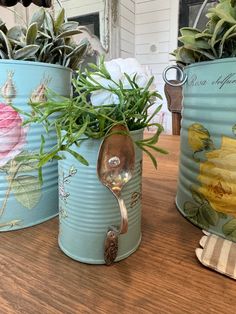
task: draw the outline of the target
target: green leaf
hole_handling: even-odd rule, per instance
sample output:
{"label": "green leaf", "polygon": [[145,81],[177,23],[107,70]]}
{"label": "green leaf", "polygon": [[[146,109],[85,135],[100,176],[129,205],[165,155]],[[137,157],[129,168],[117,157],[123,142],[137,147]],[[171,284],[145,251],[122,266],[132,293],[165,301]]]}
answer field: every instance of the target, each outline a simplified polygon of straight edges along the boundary
{"label": "green leaf", "polygon": [[6,48],[7,55],[9,59],[12,59],[12,49],[11,44],[9,40],[5,34],[4,35],[3,31],[0,30],[0,40],[1,38]]}
{"label": "green leaf", "polygon": [[198,205],[197,207],[194,203],[187,201],[184,204],[184,211],[187,217],[195,217],[198,213]]}
{"label": "green leaf", "polygon": [[221,59],[223,52],[224,46],[226,41],[229,37],[232,32],[236,29],[236,25],[233,25],[232,27],[227,30],[221,40],[219,50],[219,56]]}
{"label": "green leaf", "polygon": [[22,151],[21,153],[17,155],[14,159],[17,163],[25,162],[29,160],[37,160],[38,156],[38,154],[27,152],[29,151]]}
{"label": "green leaf", "polygon": [[192,186],[191,185],[190,189],[192,196],[193,200],[200,205],[201,205],[205,202],[205,198],[201,193],[197,191],[197,188],[196,188]]}
{"label": "green leaf", "polygon": [[57,156],[57,154],[59,151],[59,149],[56,149],[52,151],[53,152],[47,153],[41,158],[41,159],[38,165],[39,169],[41,167],[49,161],[53,159],[56,154]]}
{"label": "green leaf", "polygon": [[41,136],[41,140],[40,151],[40,155],[43,155],[45,143],[45,138],[42,134]]}
{"label": "green leaf", "polygon": [[[44,40],[48,40],[47,39],[51,40],[52,38],[52,36],[46,33],[41,31],[41,30],[38,31],[39,35],[42,35],[40,36],[45,37]],[[44,43],[47,44],[47,41]]]}
{"label": "green leaf", "polygon": [[[57,138],[58,146],[61,146],[62,144],[62,140],[61,129],[57,122],[55,122],[55,131],[56,129]],[[44,145],[45,143],[45,138],[44,140]]]}
{"label": "green leaf", "polygon": [[60,32],[63,32],[73,30],[77,30],[77,29],[79,25],[79,23],[74,21],[68,21],[70,22],[66,22],[62,24],[60,28]]}
{"label": "green leaf", "polygon": [[195,37],[189,36],[181,36],[183,37],[179,37],[179,41],[185,44],[186,46],[186,48],[191,47],[193,47],[195,49],[209,49],[210,47],[209,42],[203,39],[195,39]]}
{"label": "green leaf", "polygon": [[217,226],[219,219],[219,217],[216,211],[213,210],[209,204],[205,204],[199,208],[199,210],[206,221],[209,225]]}
{"label": "green leaf", "polygon": [[227,236],[232,236],[232,234],[236,232],[236,219],[233,219],[227,222],[227,223],[223,225],[222,229],[223,233]]}
{"label": "green leaf", "polygon": [[220,219],[227,219],[228,217],[228,215],[224,213],[220,212],[217,212],[218,215]]}
{"label": "green leaf", "polygon": [[5,59],[7,59],[7,55],[0,49],[0,58]]}
{"label": "green leaf", "polygon": [[[46,59],[47,60],[47,53],[48,55],[47,51],[51,50],[49,49],[53,47],[53,43],[50,43],[46,45],[39,51],[39,55],[38,60],[43,62],[44,60],[44,63]],[[44,58],[45,56],[46,58],[45,60]]]}
{"label": "green leaf", "polygon": [[234,231],[230,234],[230,240],[234,241],[235,243],[236,241],[236,230]]}
{"label": "green leaf", "polygon": [[203,56],[210,60],[212,60],[216,59],[216,56],[209,51],[207,51],[200,49],[196,50],[192,49],[193,51],[197,52]]}
{"label": "green leaf", "polygon": [[7,29],[6,25],[0,18],[0,30],[1,30],[6,34],[8,30]]}
{"label": "green leaf", "polygon": [[26,44],[28,45],[32,45],[34,44],[37,37],[38,27],[37,28],[37,23],[32,23],[34,24],[31,24],[27,31],[26,38]]}
{"label": "green leaf", "polygon": [[235,16],[235,12],[233,8],[231,6],[229,1],[225,1],[221,3],[220,3],[214,8],[209,9],[209,12],[215,14],[218,18],[223,19],[232,24],[234,24],[236,23]]}
{"label": "green leaf", "polygon": [[28,172],[27,173],[38,169],[38,162],[34,160],[35,161],[29,161],[26,165],[26,163],[21,165],[20,169],[19,167],[19,172],[17,173],[24,173]]}
{"label": "green leaf", "polygon": [[74,50],[71,46],[63,45],[59,46],[58,46],[54,48],[49,52],[51,53],[58,52],[58,50],[66,52],[68,54],[71,52],[75,51]]}
{"label": "green leaf", "polygon": [[139,144],[136,142],[136,145],[148,155],[152,162],[155,168],[157,169],[157,162],[155,157],[145,148],[144,147],[143,145]]}
{"label": "green leaf", "polygon": [[136,141],[136,143],[140,143],[142,145],[150,144],[152,145],[157,143],[159,139],[159,137],[163,130],[163,127],[159,124],[157,123],[147,124],[148,127],[155,126],[157,127],[156,131],[152,137],[146,138],[142,140],[138,141]]}
{"label": "green leaf", "polygon": [[56,37],[57,39],[64,38],[79,34],[81,33],[81,31],[77,29],[78,30],[69,30],[61,33]]}
{"label": "green leaf", "polygon": [[195,37],[196,39],[205,38],[206,40],[211,38],[212,36],[213,35],[205,32],[206,33],[201,32],[203,33],[196,34]]}
{"label": "green leaf", "polygon": [[38,177],[39,183],[42,187],[43,182],[43,178],[42,167],[39,167],[38,170]]}
{"label": "green leaf", "polygon": [[207,230],[209,228],[209,224],[208,221],[206,221],[205,217],[203,215],[201,210],[199,210],[198,215],[196,217],[196,222],[203,228]]}
{"label": "green leaf", "polygon": [[168,154],[169,153],[165,150],[156,146],[146,143],[142,145],[153,150],[160,153],[164,154]]}
{"label": "green leaf", "polygon": [[45,16],[46,18],[45,23],[46,21],[47,30],[50,34],[53,39],[55,38],[54,25],[54,21],[51,15],[50,15],[48,11],[45,11]]}
{"label": "green leaf", "polygon": [[182,36],[194,36],[200,33],[201,33],[201,31],[195,28],[189,27],[184,27],[180,29],[180,32]]}
{"label": "green leaf", "polygon": [[236,0],[230,0],[230,3],[233,8],[236,6]]}
{"label": "green leaf", "polygon": [[193,51],[184,47],[179,47],[181,48],[177,49],[176,54],[176,61],[180,61],[186,63],[186,64],[190,64],[195,62],[195,59]]}
{"label": "green leaf", "polygon": [[149,123],[157,114],[158,113],[159,113],[162,107],[162,105],[161,105],[157,106],[157,107],[151,115],[150,113],[150,116],[147,120],[146,122]]}
{"label": "green leaf", "polygon": [[39,29],[41,27],[44,21],[45,17],[45,10],[42,8],[39,9],[39,10],[34,13],[31,19],[30,24],[37,23]]}
{"label": "green leaf", "polygon": [[73,140],[74,142],[78,141],[85,132],[87,128],[88,124],[89,123],[85,122],[82,127],[77,131],[79,132],[74,132],[73,136]]}
{"label": "green leaf", "polygon": [[62,8],[59,13],[56,19],[55,18],[54,26],[55,32],[56,34],[59,30],[65,19],[65,10],[66,9]]}
{"label": "green leaf", "polygon": [[7,38],[8,36],[9,40],[15,40],[13,41],[18,42],[22,44],[23,42],[25,45],[25,37],[26,29],[22,26],[17,26],[19,25],[15,26],[9,29],[7,33]]}
{"label": "green leaf", "polygon": [[72,57],[74,54],[77,58],[81,56],[85,53],[85,52],[89,44],[90,43],[86,40],[83,40],[80,44],[79,46],[78,46],[69,53],[71,54],[68,54],[67,58]]}
{"label": "green leaf", "polygon": [[232,131],[235,136],[236,136],[236,124],[232,127]]}
{"label": "green leaf", "polygon": [[68,152],[73,156],[80,162],[86,166],[89,166],[89,164],[87,160],[78,153],[77,152],[72,150],[68,148],[65,150]]}
{"label": "green leaf", "polygon": [[18,107],[16,107],[13,105],[11,105],[13,109],[19,113],[24,116],[31,117],[31,114],[23,110]]}
{"label": "green leaf", "polygon": [[27,172],[36,170],[38,168],[39,154],[37,153],[33,153],[25,151],[23,151],[22,154],[17,155],[14,159],[17,162],[21,165],[19,169],[20,172]]}
{"label": "green leaf", "polygon": [[223,26],[226,22],[226,20],[222,19],[221,21],[220,19],[216,25],[213,35],[211,39],[211,47],[214,47],[216,43],[216,39],[218,34],[222,31],[223,27]]}
{"label": "green leaf", "polygon": [[29,58],[35,55],[39,49],[40,47],[37,45],[28,45],[23,48],[19,49],[20,50],[15,51],[14,55],[14,59],[19,60],[21,60]]}
{"label": "green leaf", "polygon": [[41,197],[41,186],[37,177],[31,176],[18,176],[13,180],[12,185],[12,190],[17,201],[27,208],[30,209],[34,208],[38,203]]}

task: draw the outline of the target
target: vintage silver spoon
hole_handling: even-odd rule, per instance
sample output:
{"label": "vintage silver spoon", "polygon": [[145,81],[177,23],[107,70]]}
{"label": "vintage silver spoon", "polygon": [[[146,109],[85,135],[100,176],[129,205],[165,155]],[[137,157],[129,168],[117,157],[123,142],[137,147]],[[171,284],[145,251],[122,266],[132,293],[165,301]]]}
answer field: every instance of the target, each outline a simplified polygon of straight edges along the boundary
{"label": "vintage silver spoon", "polygon": [[116,198],[118,202],[120,210],[121,218],[120,226],[109,226],[105,241],[104,258],[106,264],[108,265],[112,264],[117,256],[118,246],[118,236],[127,232],[128,230],[128,216],[126,207],[124,201],[121,197],[121,191],[124,186],[132,177],[135,166],[135,153],[133,141],[128,132],[129,132],[126,126],[122,124],[118,124],[111,128],[101,145],[98,157],[97,168],[97,173],[102,184],[109,188]]}

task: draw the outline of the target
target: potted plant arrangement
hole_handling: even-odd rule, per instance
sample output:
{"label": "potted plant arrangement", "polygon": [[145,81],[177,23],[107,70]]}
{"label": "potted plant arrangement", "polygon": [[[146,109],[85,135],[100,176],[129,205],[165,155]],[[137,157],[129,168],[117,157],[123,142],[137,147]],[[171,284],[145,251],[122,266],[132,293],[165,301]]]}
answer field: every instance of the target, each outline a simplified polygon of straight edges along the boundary
{"label": "potted plant arrangement", "polygon": [[[73,81],[76,94],[74,98],[61,98],[54,101],[55,94],[49,91],[48,96],[48,101],[41,103],[32,103],[32,114],[24,123],[31,125],[32,123],[43,124],[47,130],[57,129],[57,144],[48,151],[43,150],[48,141],[43,136],[39,156],[39,168],[56,158],[59,162],[59,196],[60,220],[59,245],[66,254],[75,259],[87,263],[104,264],[104,240],[109,225],[119,225],[121,219],[117,201],[110,191],[99,180],[99,172],[97,174],[99,149],[106,139],[110,136],[108,151],[117,150],[117,146],[125,146],[125,136],[130,136],[135,144],[135,162],[133,175],[122,191],[121,195],[127,208],[129,221],[128,232],[119,237],[119,246],[116,261],[123,259],[135,251],[139,245],[141,238],[141,185],[142,163],[142,151],[148,154],[156,168],[157,164],[156,159],[152,152],[166,153],[155,145],[163,128],[159,123],[150,124],[150,120],[160,111],[161,105],[157,106],[152,115],[149,115],[149,110],[160,96],[156,91],[153,85],[153,77],[143,69],[135,59],[117,59],[106,62],[102,59],[98,65],[90,64],[84,73],[79,73],[78,78]],[[143,139],[143,129],[152,125],[156,125],[156,132],[149,138]],[[110,131],[113,127],[122,125],[124,129],[111,135]],[[129,149],[125,147],[118,161],[129,156]],[[112,166],[118,166],[117,157],[114,157]],[[113,135],[120,136],[119,145],[117,141]],[[56,114],[56,118],[52,120],[49,119]]]}
{"label": "potted plant arrangement", "polygon": [[236,242],[236,211],[235,207],[236,193],[236,174],[235,169],[236,147],[236,120],[235,116],[236,108],[235,90],[236,82],[236,1],[230,0],[222,0],[207,12],[208,22],[205,29],[201,31],[195,28],[184,27],[180,30],[181,34],[180,40],[183,45],[174,52],[177,62],[185,66],[184,73],[187,79],[183,89],[183,111],[181,143],[180,174],[176,202],[179,209],[188,219],[205,230],[218,234]]}
{"label": "potted plant arrangement", "polygon": [[[73,35],[80,33],[77,22],[65,22],[63,8],[55,19],[45,9],[41,8],[33,15],[29,25],[16,25],[8,30],[4,22],[0,19],[0,65],[1,69],[0,78],[0,136],[1,140],[0,157],[0,180],[1,184],[0,199],[0,231],[17,229],[37,224],[54,216],[58,213],[57,198],[57,162],[52,162],[45,166],[42,171],[44,178],[44,186],[40,183],[37,173],[35,150],[37,152],[40,145],[41,137],[45,132],[42,126],[33,124],[23,127],[22,123],[24,118],[21,114],[21,110],[29,115],[32,108],[28,105],[29,101],[34,102],[42,102],[46,100],[46,88],[50,87],[59,95],[67,96],[71,95],[71,86],[72,70],[77,69],[87,48],[87,43],[83,42],[78,45],[72,41]],[[55,144],[56,140],[55,130],[51,132],[44,150],[47,150]]]}

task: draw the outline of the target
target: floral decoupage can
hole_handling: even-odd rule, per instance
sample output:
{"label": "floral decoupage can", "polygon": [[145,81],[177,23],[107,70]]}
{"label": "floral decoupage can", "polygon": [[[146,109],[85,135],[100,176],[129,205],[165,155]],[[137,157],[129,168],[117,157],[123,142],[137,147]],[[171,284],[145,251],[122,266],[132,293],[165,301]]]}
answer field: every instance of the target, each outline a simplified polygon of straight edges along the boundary
{"label": "floral decoupage can", "polygon": [[186,67],[185,72],[188,77],[183,90],[183,116],[182,120],[179,177],[176,201],[177,207],[186,218],[201,228],[236,242],[236,62],[235,58],[228,58],[214,61],[197,63]]}
{"label": "floral decoupage can", "polygon": [[[114,225],[119,226],[121,217],[117,200],[110,190],[99,181],[97,174],[97,162],[98,154],[102,139],[87,139],[82,142],[79,148],[75,146],[72,148],[77,151],[89,162],[89,166],[83,165],[67,152],[63,152],[65,159],[59,160],[59,235],[58,239],[61,250],[70,257],[78,261],[90,264],[105,264],[104,257],[104,243],[109,226]],[[119,247],[116,261],[122,260],[136,251],[141,241],[141,214],[142,152],[136,145],[135,152],[135,170],[132,179],[126,184],[122,190],[122,194],[128,213],[128,232],[119,236]],[[129,132],[134,141],[142,139],[143,134],[143,130]]]}
{"label": "floral decoupage can", "polygon": [[31,124],[24,125],[24,122],[31,110],[30,102],[39,102],[46,101],[46,93],[47,87],[60,95],[69,96],[71,92],[71,71],[61,66],[28,61],[0,60],[1,73],[0,74],[0,231],[5,231],[19,229],[37,224],[49,219],[58,214],[58,179],[57,164],[54,160],[43,167],[42,172],[43,181],[38,178],[37,157],[41,143],[42,135],[48,138],[47,143],[44,149],[48,151],[56,144],[56,136],[53,130],[46,134],[43,126]]}

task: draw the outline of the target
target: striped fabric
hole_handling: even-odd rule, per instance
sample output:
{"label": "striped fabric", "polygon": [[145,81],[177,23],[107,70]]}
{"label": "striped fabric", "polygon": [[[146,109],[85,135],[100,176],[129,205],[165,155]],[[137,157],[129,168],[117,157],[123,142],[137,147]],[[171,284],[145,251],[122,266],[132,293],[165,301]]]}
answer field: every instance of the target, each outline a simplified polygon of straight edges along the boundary
{"label": "striped fabric", "polygon": [[196,253],[197,257],[202,264],[207,267],[214,269],[214,270],[230,277],[236,280],[236,243],[230,241],[222,238],[218,236],[210,234],[207,234],[201,238],[200,243],[201,248],[196,248]]}

